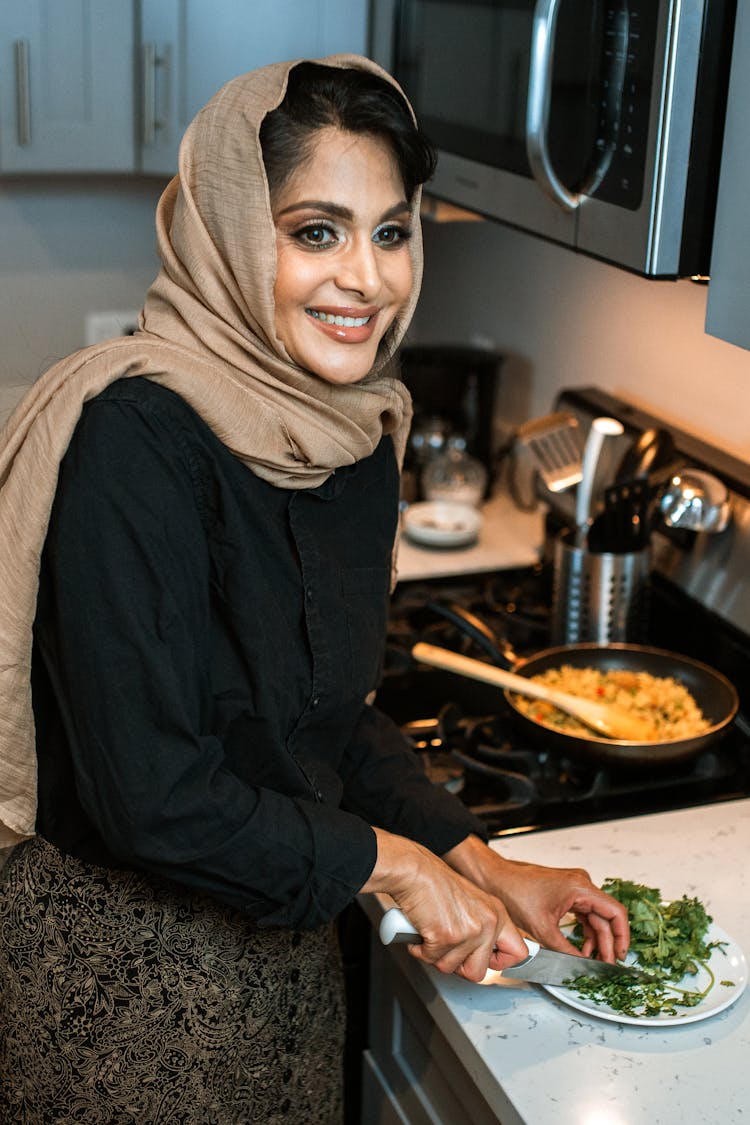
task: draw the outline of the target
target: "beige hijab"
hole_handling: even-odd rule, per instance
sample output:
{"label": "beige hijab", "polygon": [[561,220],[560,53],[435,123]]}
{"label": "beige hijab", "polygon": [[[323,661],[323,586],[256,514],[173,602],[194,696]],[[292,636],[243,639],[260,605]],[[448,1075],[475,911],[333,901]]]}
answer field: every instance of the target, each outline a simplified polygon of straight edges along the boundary
{"label": "beige hijab", "polygon": [[[422,259],[417,197],[414,201],[414,235],[410,241],[415,285],[402,317],[384,343],[376,368],[358,384],[341,386],[327,383],[294,365],[274,330],[275,236],[258,134],[263,117],[281,102],[293,62],[268,66],[235,79],[222,88],[189,126],[180,148],[179,171],[164,192],[157,209],[157,237],[162,266],[148,294],[137,334],[84,349],[55,365],[31,387],[0,434],[0,848],[34,834],[36,811],[36,753],[30,682],[32,639],[40,561],[61,462],[85,403],[118,378],[145,375],[181,395],[252,472],[281,488],[315,488],[336,469],[372,454],[383,434],[392,434],[398,457],[402,456],[411,415],[409,396],[401,382],[388,374],[389,362],[413,313],[421,280]],[[340,54],[320,61],[330,66],[360,68],[394,80],[368,59]]]}

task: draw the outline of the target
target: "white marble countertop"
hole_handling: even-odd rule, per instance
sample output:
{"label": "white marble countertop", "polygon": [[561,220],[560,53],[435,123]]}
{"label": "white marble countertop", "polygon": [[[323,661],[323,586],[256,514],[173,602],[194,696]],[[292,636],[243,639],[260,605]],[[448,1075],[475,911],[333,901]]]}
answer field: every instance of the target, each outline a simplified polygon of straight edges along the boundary
{"label": "white marble countertop", "polygon": [[[645,1027],[609,1022],[568,1007],[538,986],[514,982],[478,986],[415,963],[403,947],[392,947],[392,955],[408,960],[407,972],[441,1030],[504,1125],[700,1125],[724,1125],[750,1121],[750,990],[746,990],[730,1008],[705,1020],[681,1026]],[[501,839],[492,845],[510,858],[563,866],[584,866],[598,884],[608,877],[620,877],[659,887],[666,899],[688,894],[700,897],[717,924],[750,955],[750,799],[693,809]]]}
{"label": "white marble countertop", "polygon": [[488,500],[482,507],[483,520],[478,539],[474,544],[460,549],[430,548],[412,543],[404,533],[400,538],[398,558],[398,581],[443,577],[466,573],[476,573],[534,565],[540,559],[544,529],[544,509],[542,505],[532,513],[521,511],[506,493],[499,493]]}

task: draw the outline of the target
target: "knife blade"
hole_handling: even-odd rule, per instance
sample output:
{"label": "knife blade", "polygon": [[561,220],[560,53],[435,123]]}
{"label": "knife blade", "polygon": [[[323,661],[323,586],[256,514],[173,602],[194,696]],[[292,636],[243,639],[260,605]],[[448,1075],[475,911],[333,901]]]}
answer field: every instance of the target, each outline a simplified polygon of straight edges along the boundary
{"label": "knife blade", "polygon": [[[532,939],[523,937],[529,955],[521,961],[502,970],[501,977],[549,985],[563,986],[568,982],[582,976],[625,979],[636,981],[654,981],[653,975],[636,968],[619,963],[614,964],[545,949]],[[423,939],[399,908],[394,907],[385,912],[380,922],[379,935],[383,944],[401,943],[420,944]]]}

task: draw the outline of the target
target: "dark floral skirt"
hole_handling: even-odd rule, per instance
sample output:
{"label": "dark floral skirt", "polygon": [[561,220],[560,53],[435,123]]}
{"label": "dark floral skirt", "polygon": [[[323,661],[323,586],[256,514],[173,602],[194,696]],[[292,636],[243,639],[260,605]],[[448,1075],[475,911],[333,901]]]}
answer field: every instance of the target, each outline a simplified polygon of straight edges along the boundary
{"label": "dark floral skirt", "polygon": [[15,848],[0,875],[0,1121],[22,1125],[81,1122],[90,1125],[336,1125],[341,1121],[344,1006],[340,959],[333,926],[312,932],[259,931],[238,913],[168,882],[137,873],[107,870],[71,859],[38,837]]}

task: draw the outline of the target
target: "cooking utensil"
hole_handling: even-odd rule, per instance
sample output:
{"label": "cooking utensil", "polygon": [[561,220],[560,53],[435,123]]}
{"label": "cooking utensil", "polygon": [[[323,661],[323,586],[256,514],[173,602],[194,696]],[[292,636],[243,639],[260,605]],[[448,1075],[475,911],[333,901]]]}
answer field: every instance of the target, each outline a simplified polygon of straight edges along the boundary
{"label": "cooking utensil", "polygon": [[594,520],[589,532],[589,546],[592,551],[620,554],[639,551],[647,546],[652,528],[653,502],[652,491],[646,479],[635,478],[630,480],[615,482],[604,489],[604,509]]}
{"label": "cooking utensil", "polygon": [[577,697],[488,664],[439,647],[420,642],[412,648],[413,657],[423,663],[501,687],[509,691],[547,702],[576,718],[599,734],[609,738],[631,741],[649,741],[654,733],[654,727],[650,721],[629,713],[613,705]]}
{"label": "cooking utensil", "polygon": [[691,468],[687,468],[673,476],[662,493],[659,502],[659,509],[664,522],[670,527],[698,531],[721,532],[729,525],[731,513],[728,491],[724,483],[710,473]]}
{"label": "cooking utensil", "polygon": [[[529,955],[519,962],[502,970],[503,978],[515,979],[547,985],[562,985],[581,976],[611,979],[629,978],[636,981],[647,981],[655,979],[651,975],[641,970],[621,964],[615,964],[545,949],[532,939],[523,937]],[[379,936],[384,945],[398,943],[421,944],[423,938],[399,908],[394,907],[385,912],[379,926]]]}
{"label": "cooking utensil", "polygon": [[533,454],[540,474],[547,488],[554,493],[561,492],[578,483],[582,474],[582,445],[578,422],[574,415],[564,412],[556,412],[523,424],[517,431],[517,442]]}
{"label": "cooking utensil", "polygon": [[675,442],[670,432],[661,428],[653,427],[644,430],[624,454],[615,474],[615,482],[630,482],[648,477],[651,473],[675,461]]}
{"label": "cooking utensil", "polygon": [[[614,670],[643,671],[658,677],[673,677],[685,686],[711,725],[700,734],[677,740],[640,743],[569,733],[544,726],[522,712],[514,702],[512,693],[506,692],[505,697],[521,730],[543,747],[590,764],[651,770],[693,757],[705,750],[726,733],[737,714],[739,703],[737,691],[728,679],[711,667],[684,655],[644,645],[619,643],[603,645],[593,643],[550,647],[522,660],[514,660],[496,636],[493,650],[491,639],[494,630],[484,622],[482,647],[497,665],[509,667],[518,675],[531,677],[550,669],[569,665],[579,668],[593,668],[603,674]],[[465,628],[460,615],[451,612],[450,617],[456,627],[475,639],[473,629]]]}
{"label": "cooking utensil", "polygon": [[585,444],[582,463],[582,476],[577,488],[575,514],[577,545],[582,546],[585,541],[592,515],[592,498],[597,466],[604,441],[609,436],[620,436],[625,428],[617,419],[606,417],[598,417],[593,420]]}
{"label": "cooking utensil", "polygon": [[509,692],[506,697],[522,727],[546,748],[593,761],[624,767],[636,766],[653,768],[697,755],[723,734],[735,718],[739,703],[736,689],[721,673],[700,662],[682,655],[648,646],[625,644],[580,644],[546,649],[518,663],[513,670],[522,678],[538,675],[550,669],[569,665],[576,668],[592,668],[604,674],[615,670],[642,671],[657,677],[673,677],[685,686],[710,724],[708,729],[699,734],[676,740],[642,742],[575,735],[547,727],[521,712]]}

